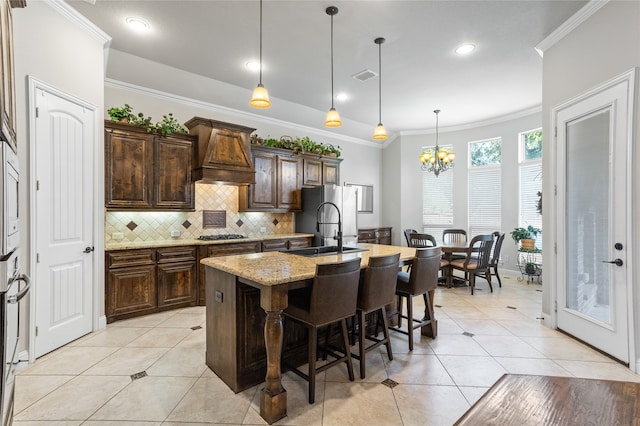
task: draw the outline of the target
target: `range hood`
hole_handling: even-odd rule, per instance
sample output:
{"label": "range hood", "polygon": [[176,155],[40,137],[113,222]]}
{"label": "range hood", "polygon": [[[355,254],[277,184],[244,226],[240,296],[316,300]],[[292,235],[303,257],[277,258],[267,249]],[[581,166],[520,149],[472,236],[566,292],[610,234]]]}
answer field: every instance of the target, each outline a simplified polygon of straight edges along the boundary
{"label": "range hood", "polygon": [[239,125],[198,117],[194,117],[184,124],[192,135],[197,136],[194,158],[195,165],[192,174],[194,181],[235,185],[247,185],[255,183],[255,172],[250,153],[250,135],[255,129]]}

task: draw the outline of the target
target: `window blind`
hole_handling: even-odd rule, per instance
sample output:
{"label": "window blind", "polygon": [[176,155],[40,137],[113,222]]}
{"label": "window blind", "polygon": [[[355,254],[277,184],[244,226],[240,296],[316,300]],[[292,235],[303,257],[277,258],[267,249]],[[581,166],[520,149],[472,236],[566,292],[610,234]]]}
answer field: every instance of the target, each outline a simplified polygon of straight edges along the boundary
{"label": "window blind", "polygon": [[442,173],[437,177],[432,172],[423,172],[422,184],[423,200],[423,232],[433,235],[437,241],[442,241],[442,230],[452,227],[453,221],[453,171],[449,170]]}
{"label": "window blind", "polygon": [[[521,163],[519,169],[519,226],[526,227],[530,225],[536,228],[542,229],[542,216],[537,212],[538,192],[542,190],[542,165],[541,161],[530,161],[525,163]],[[536,238],[536,248],[542,248],[542,235],[538,234]]]}
{"label": "window blind", "polygon": [[470,168],[468,177],[469,183],[468,187],[469,191],[468,201],[469,209],[469,233],[471,237],[481,234],[489,234],[495,231],[501,230],[501,171],[500,167],[492,167],[474,168]]}

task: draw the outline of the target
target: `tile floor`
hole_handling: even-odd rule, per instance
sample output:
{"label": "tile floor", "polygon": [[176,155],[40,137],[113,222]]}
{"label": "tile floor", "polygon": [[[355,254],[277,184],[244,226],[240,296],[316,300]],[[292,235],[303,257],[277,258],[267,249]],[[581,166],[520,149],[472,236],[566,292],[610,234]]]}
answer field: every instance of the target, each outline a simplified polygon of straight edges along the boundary
{"label": "tile floor", "polygon": [[[416,348],[409,354],[406,336],[393,333],[394,360],[389,363],[384,348],[367,356],[367,379],[359,380],[355,359],[356,382],[349,382],[344,364],[319,375],[314,406],[307,403],[307,384],[291,373],[285,374],[283,383],[288,392],[288,416],[276,424],[293,425],[452,425],[503,373],[555,375],[640,381],[640,377],[610,359],[562,334],[540,325],[541,286],[505,277],[502,288],[490,293],[482,280],[475,295],[471,297],[468,288],[438,289],[436,295],[439,335],[437,339],[422,338],[416,331]],[[34,364],[20,371],[17,377],[14,424],[19,425],[163,425],[266,424],[258,414],[260,385],[235,395],[204,363],[205,337],[205,308],[194,307],[113,323],[103,330],[86,336],[37,360]],[[380,383],[388,377],[399,384],[392,388]],[[133,380],[131,376],[137,373],[144,377]]]}

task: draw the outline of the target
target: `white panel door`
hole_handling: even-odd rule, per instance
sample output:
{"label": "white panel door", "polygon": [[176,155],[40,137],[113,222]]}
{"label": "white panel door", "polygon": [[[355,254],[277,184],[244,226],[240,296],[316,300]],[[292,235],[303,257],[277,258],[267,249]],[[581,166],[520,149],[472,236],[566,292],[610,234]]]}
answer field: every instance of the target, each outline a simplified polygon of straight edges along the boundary
{"label": "white panel door", "polygon": [[92,217],[93,195],[93,163],[94,113],[82,106],[38,88],[36,92],[35,158],[36,198],[35,210],[37,258],[35,283],[36,321],[35,356],[40,356],[92,331],[93,222]]}
{"label": "white panel door", "polygon": [[631,176],[629,162],[631,155],[630,119],[633,79],[631,75],[608,84],[555,110],[554,115],[557,131],[558,183],[557,212],[558,216],[557,323],[559,328],[626,363],[630,361],[630,324],[634,314],[627,304],[631,293],[630,247],[630,223],[631,211],[630,192]]}

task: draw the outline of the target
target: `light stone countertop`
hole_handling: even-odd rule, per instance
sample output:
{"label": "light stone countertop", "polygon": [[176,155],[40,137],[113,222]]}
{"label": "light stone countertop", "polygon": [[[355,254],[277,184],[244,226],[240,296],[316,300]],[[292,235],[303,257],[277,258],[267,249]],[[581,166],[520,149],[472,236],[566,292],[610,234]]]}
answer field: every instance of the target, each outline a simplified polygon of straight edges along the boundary
{"label": "light stone countertop", "polygon": [[415,257],[415,248],[361,243],[355,246],[365,250],[361,252],[309,257],[278,252],[268,252],[218,257],[210,257],[202,259],[201,263],[205,265],[266,286],[270,286],[313,278],[317,264],[329,263],[352,259],[356,257],[361,257],[361,267],[367,267],[370,256],[381,256],[400,253],[400,261],[407,261]]}
{"label": "light stone countertop", "polygon": [[135,242],[127,241],[110,242],[105,244],[105,251],[112,251],[132,249],[159,248],[165,247],[188,246],[210,245],[225,244],[248,242],[255,242],[276,239],[282,239],[299,237],[313,237],[315,234],[295,233],[289,234],[269,234],[256,237],[249,237],[240,239],[218,240],[179,239],[162,240],[154,241],[139,241]]}

